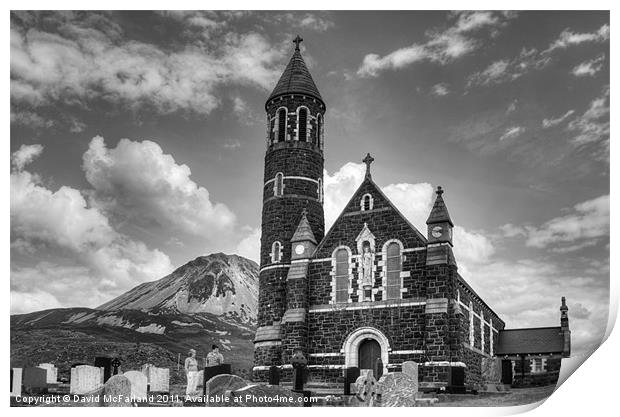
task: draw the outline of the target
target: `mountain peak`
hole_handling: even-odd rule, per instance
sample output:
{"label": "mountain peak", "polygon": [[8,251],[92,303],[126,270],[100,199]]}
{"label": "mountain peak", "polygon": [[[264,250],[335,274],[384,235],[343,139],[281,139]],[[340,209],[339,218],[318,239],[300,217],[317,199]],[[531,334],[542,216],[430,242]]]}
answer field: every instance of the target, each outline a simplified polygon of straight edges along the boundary
{"label": "mountain peak", "polygon": [[243,321],[253,321],[256,315],[258,292],[258,265],[254,262],[238,255],[229,255],[219,252],[195,258],[166,276],[156,281],[141,284],[97,308],[101,310],[125,310],[129,309],[147,311],[173,310],[182,313],[238,314]]}

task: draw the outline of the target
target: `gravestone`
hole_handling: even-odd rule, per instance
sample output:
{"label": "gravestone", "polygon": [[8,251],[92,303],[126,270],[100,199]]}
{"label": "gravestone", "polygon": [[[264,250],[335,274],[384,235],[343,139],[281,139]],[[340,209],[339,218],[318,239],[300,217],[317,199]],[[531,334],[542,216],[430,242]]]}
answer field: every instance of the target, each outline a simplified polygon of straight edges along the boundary
{"label": "gravestone", "polygon": [[418,391],[418,381],[407,374],[403,373],[389,373],[381,377],[378,383],[378,388],[377,392],[380,396],[380,402],[382,407],[393,407],[397,406],[404,407],[410,407],[414,406],[416,401],[415,398]]}
{"label": "gravestone", "polygon": [[147,378],[142,372],[138,371],[129,371],[122,374],[131,382],[131,398],[140,401],[144,401],[147,397]]}
{"label": "gravestone", "polygon": [[272,385],[279,385],[280,383],[280,368],[277,366],[271,366],[269,369],[269,384]]}
{"label": "gravestone", "polygon": [[[235,390],[226,391],[225,396],[228,400],[221,406],[234,407],[304,407],[303,394],[286,389],[280,386],[264,385],[248,385],[248,386]],[[274,401],[275,398],[286,398],[286,401]],[[292,401],[287,400],[292,397]]]}
{"label": "gravestone", "polygon": [[[214,398],[223,398],[227,391],[231,391],[238,390],[252,384],[242,378],[235,375],[225,374],[221,374],[209,379],[205,384],[205,395]],[[214,406],[221,405],[221,401],[212,403],[207,401],[207,405]]]}
{"label": "gravestone", "polygon": [[452,366],[449,368],[448,381],[447,392],[455,394],[466,394],[465,379],[465,368],[463,367]]}
{"label": "gravestone", "polygon": [[58,370],[55,365],[54,365],[50,363],[43,363],[38,365],[38,367],[46,370],[47,372],[47,378],[46,380],[48,384],[56,384],[57,382],[57,376]]}
{"label": "gravestone", "polygon": [[377,382],[373,375],[373,371],[365,369],[361,371],[361,375],[357,379],[355,384],[356,388],[356,396],[358,400],[362,403],[361,406],[371,407],[375,405],[377,390]]}
{"label": "gravestone", "polygon": [[416,381],[419,381],[419,374],[418,363],[413,361],[405,361],[402,365],[402,373],[409,376],[410,377]]}
{"label": "gravestone", "polygon": [[[206,380],[207,381],[215,376],[223,374],[232,374],[231,368],[231,364],[222,364],[220,365],[212,366],[204,368],[202,379],[203,387],[203,395],[205,395]],[[201,379],[198,380],[201,381]]]}
{"label": "gravestone", "polygon": [[150,364],[147,364],[142,367],[142,372],[146,375],[147,379],[148,389],[151,392],[169,392],[169,382],[170,370],[167,368],[160,368]]}
{"label": "gravestone", "polygon": [[22,374],[22,385],[26,393],[33,394],[39,394],[47,392],[47,370],[37,367],[29,367],[23,369]]}
{"label": "gravestone", "polygon": [[114,375],[104,384],[104,396],[106,396],[106,401],[102,402],[104,407],[131,407],[132,405],[130,401],[131,395],[131,383],[129,379],[122,375]]}
{"label": "gravestone", "polygon": [[91,393],[102,388],[103,386],[103,369],[88,365],[79,365],[71,368],[70,390],[70,394],[75,394],[82,395]]}
{"label": "gravestone", "polygon": [[356,367],[348,367],[350,368],[346,368],[345,372],[344,391],[344,395],[351,395],[351,384],[355,384],[355,383],[357,379],[360,375],[360,369]]}
{"label": "gravestone", "polygon": [[95,357],[94,365],[95,367],[99,367],[104,369],[104,381],[102,382],[106,382],[112,375],[113,366],[112,365],[112,358],[107,356],[99,356]]}
{"label": "gravestone", "polygon": [[11,368],[11,381],[10,390],[11,396],[21,396],[22,392],[22,368]]}

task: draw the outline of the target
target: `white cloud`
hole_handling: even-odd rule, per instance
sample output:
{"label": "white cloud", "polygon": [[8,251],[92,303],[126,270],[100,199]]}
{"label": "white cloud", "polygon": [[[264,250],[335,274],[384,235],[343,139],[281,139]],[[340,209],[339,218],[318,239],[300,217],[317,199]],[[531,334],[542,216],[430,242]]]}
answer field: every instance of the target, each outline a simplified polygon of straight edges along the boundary
{"label": "white cloud", "polygon": [[502,135],[500,136],[499,141],[504,141],[502,140],[511,139],[519,136],[526,130],[522,127],[518,126],[514,126],[512,127],[508,127]]}
{"label": "white cloud", "polygon": [[453,230],[454,253],[459,265],[463,264],[468,270],[474,270],[477,264],[487,262],[495,252],[495,248],[489,238],[482,233],[470,232],[460,226],[456,225]]}
{"label": "white cloud", "polygon": [[[220,101],[215,89],[223,85],[236,84],[268,89],[274,84],[281,70],[280,66],[285,50],[275,47],[262,35],[252,32],[242,34],[226,33],[208,41],[196,41],[182,48],[166,50],[152,44],[134,40],[123,40],[122,30],[102,15],[89,12],[84,14],[53,15],[47,19],[57,19],[56,30],[50,29],[20,27],[17,20],[13,22],[11,30],[11,97],[13,101],[34,106],[59,102],[85,105],[97,98],[128,107],[148,104],[161,113],[183,111],[207,114],[219,105]],[[106,22],[104,27],[89,24],[95,18]]]}
{"label": "white cloud", "polygon": [[426,235],[426,221],[430,213],[434,200],[435,195],[431,184],[427,183],[419,183],[415,184],[405,183],[391,184],[382,188],[382,190],[390,200],[413,225],[424,235]]}
{"label": "white cloud", "polygon": [[478,85],[487,86],[512,81],[519,78],[532,70],[538,70],[543,68],[550,62],[551,58],[546,53],[540,53],[534,48],[529,49],[523,48],[518,56],[512,59],[504,59],[493,62],[488,67],[481,71],[471,74],[467,79],[467,88]]}
{"label": "white cloud", "polygon": [[226,140],[223,144],[222,146],[226,149],[230,150],[234,150],[238,149],[242,146],[240,141],[236,139],[234,140]]}
{"label": "white cloud", "polygon": [[[95,207],[90,206],[78,190],[65,186],[53,191],[41,185],[37,177],[29,172],[20,170],[11,173],[10,203],[11,219],[11,239],[22,247],[29,247],[27,252],[34,267],[24,267],[13,264],[11,272],[12,311],[21,312],[60,306],[74,306],[78,299],[81,305],[94,306],[142,282],[158,278],[173,270],[169,258],[161,251],[148,249],[144,243],[132,240],[114,229],[105,214]],[[45,257],[55,254],[55,262],[41,261]]]}
{"label": "white cloud", "polygon": [[548,128],[553,127],[558,125],[571,116],[576,112],[572,109],[568,111],[563,115],[557,118],[553,119],[543,119],[542,124],[543,128]]}
{"label": "white cloud", "polygon": [[578,77],[589,76],[593,76],[602,69],[606,56],[602,55],[598,57],[584,62],[583,62],[576,66],[571,70],[572,74]]}
{"label": "white cloud", "polygon": [[[478,86],[486,86],[513,81],[534,70],[540,70],[546,67],[551,61],[552,51],[559,49],[564,49],[587,42],[606,42],[609,38],[609,25],[603,25],[600,29],[595,32],[589,33],[574,33],[569,30],[564,30],[554,42],[547,49],[540,51],[535,48],[523,48],[517,57],[510,59],[503,59],[493,62],[485,69],[470,75],[467,79],[467,87]],[[584,67],[579,70],[581,75],[585,75],[589,71],[594,71],[594,67],[591,69]]]}
{"label": "white cloud", "polygon": [[481,42],[474,37],[476,32],[486,29],[495,30],[504,25],[513,15],[499,12],[479,11],[454,13],[452,17],[453,25],[444,31],[437,30],[426,33],[427,38],[424,43],[415,43],[409,46],[394,51],[382,57],[377,54],[372,53],[365,56],[357,72],[360,77],[376,77],[382,72],[388,70],[398,70],[420,61],[430,61],[445,64],[472,52],[481,46]]}
{"label": "white cloud", "polygon": [[254,261],[258,263],[260,262],[260,246],[261,228],[246,228],[247,236],[242,239],[239,243],[236,248],[236,254],[245,257]]}
{"label": "white cloud", "polygon": [[22,144],[18,150],[13,153],[11,159],[13,164],[17,170],[21,170],[28,164],[41,155],[43,150],[43,146],[39,144],[35,144],[31,145]]}
{"label": "white cloud", "polygon": [[13,112],[12,110],[10,117],[11,124],[21,125],[33,129],[49,128],[54,125],[54,121],[47,119],[43,117],[38,114],[31,111],[21,111]]}
{"label": "white cloud", "polygon": [[605,195],[575,205],[569,214],[555,218],[545,223],[539,227],[526,227],[528,234],[526,245],[537,248],[552,247],[567,243],[572,243],[585,240],[591,240],[605,237],[609,235],[609,226],[610,202],[609,195]]}
{"label": "white cloud", "polygon": [[326,231],[330,228],[351,198],[363,180],[365,173],[365,165],[351,162],[348,162],[344,165],[331,176],[325,169],[324,174],[324,202],[325,224]]}
{"label": "white cloud", "polygon": [[547,51],[552,51],[558,49],[565,49],[571,46],[579,45],[585,43],[600,43],[609,40],[610,30],[610,26],[604,23],[596,32],[575,33],[566,28],[556,40],[552,42]]}
{"label": "white cloud", "polygon": [[440,84],[436,84],[431,87],[431,94],[435,96],[444,96],[449,94],[450,92],[448,85],[445,83],[438,83]]}
{"label": "white cloud", "polygon": [[601,142],[607,149],[609,144],[610,127],[609,114],[610,109],[609,106],[609,86],[606,86],[602,94],[591,102],[589,108],[580,116],[569,123],[568,130],[577,132],[577,135],[571,140],[575,145],[579,146],[595,142]]}
{"label": "white cloud", "polygon": [[91,140],[89,147],[83,156],[83,167],[88,181],[93,187],[92,199],[97,206],[117,215],[126,221],[149,227],[159,226],[168,231],[175,230],[204,237],[209,241],[220,239],[232,233],[236,218],[233,212],[224,204],[211,202],[208,190],[198,185],[190,178],[191,170],[186,164],[178,165],[171,155],[165,154],[158,144],[148,140],[137,142],[122,138],[114,148],[108,148],[102,137],[98,136]]}
{"label": "white cloud", "polygon": [[478,293],[500,316],[506,323],[507,328],[554,326],[560,326],[560,314],[561,296],[566,296],[569,309],[573,354],[583,353],[596,347],[602,340],[608,317],[608,272],[602,266],[606,263],[601,261],[601,268],[597,271],[580,274],[574,266],[561,266],[547,260],[525,260],[509,261],[497,259],[479,264],[471,274],[467,273],[466,279]]}

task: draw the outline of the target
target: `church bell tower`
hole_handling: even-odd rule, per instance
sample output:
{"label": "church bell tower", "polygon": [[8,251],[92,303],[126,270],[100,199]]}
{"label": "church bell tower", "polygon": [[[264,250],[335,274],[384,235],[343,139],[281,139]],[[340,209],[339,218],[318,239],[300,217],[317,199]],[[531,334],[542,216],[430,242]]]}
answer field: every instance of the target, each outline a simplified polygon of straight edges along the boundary
{"label": "church bell tower", "polygon": [[287,308],[287,279],[292,259],[299,255],[294,254],[291,240],[298,227],[302,214],[318,243],[324,235],[323,186],[323,135],[326,106],[308,70],[300,51],[301,38],[297,36],[294,40],[295,46],[294,53],[277,84],[265,103],[267,118],[266,148],[264,172],[259,284],[258,328],[254,342],[254,374],[256,379],[265,380],[269,366],[283,364],[282,346],[283,342],[282,318]]}

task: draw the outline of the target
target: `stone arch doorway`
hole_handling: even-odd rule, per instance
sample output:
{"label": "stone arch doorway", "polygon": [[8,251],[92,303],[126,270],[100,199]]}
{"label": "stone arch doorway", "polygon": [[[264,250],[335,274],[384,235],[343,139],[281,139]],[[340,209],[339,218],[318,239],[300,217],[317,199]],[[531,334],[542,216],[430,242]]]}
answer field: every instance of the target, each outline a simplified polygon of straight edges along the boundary
{"label": "stone arch doorway", "polygon": [[374,369],[376,364],[377,360],[381,358],[381,346],[376,340],[371,338],[367,338],[359,344],[358,353],[358,367],[361,369]]}
{"label": "stone arch doorway", "polygon": [[366,368],[368,360],[375,360],[381,358],[383,365],[383,373],[387,374],[387,366],[389,362],[389,352],[391,349],[387,337],[378,329],[371,327],[364,327],[356,329],[346,339],[343,346],[343,351],[345,355],[345,367],[358,367],[362,369],[373,369],[375,366],[369,366]]}

